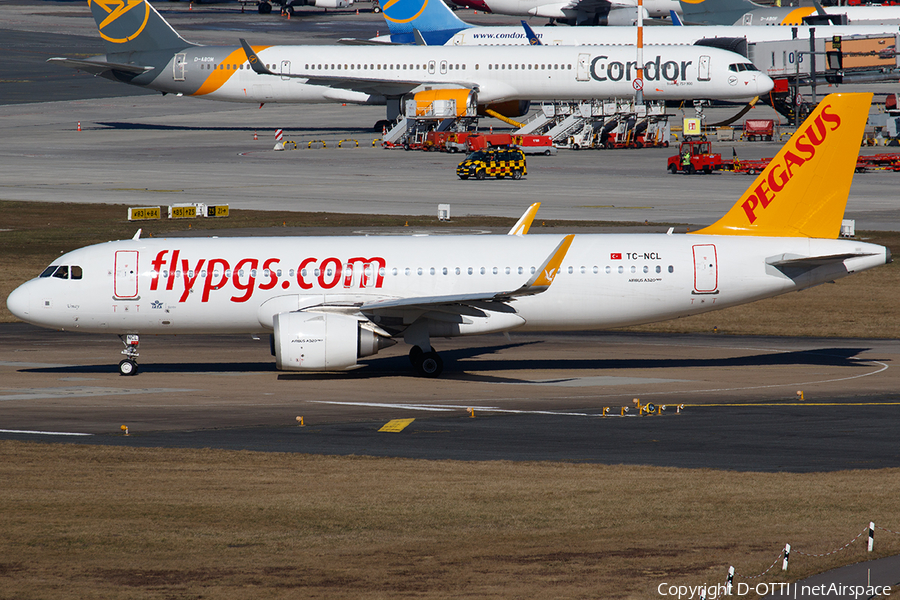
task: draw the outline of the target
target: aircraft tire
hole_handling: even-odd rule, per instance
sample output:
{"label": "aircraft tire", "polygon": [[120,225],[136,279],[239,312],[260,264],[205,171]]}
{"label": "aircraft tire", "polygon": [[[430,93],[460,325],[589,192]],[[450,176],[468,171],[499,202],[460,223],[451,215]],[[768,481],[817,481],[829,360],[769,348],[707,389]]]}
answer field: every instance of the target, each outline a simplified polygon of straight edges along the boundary
{"label": "aircraft tire", "polygon": [[429,378],[436,378],[440,376],[443,370],[443,362],[438,353],[431,351],[432,352],[423,353],[421,359],[415,365],[417,373],[421,376]]}
{"label": "aircraft tire", "polygon": [[272,11],[272,5],[267,2],[262,2],[258,4],[258,10],[259,14],[270,14]]}
{"label": "aircraft tire", "polygon": [[136,362],[130,359],[124,359],[118,364],[120,375],[127,376],[133,376],[137,374],[138,370],[138,366]]}

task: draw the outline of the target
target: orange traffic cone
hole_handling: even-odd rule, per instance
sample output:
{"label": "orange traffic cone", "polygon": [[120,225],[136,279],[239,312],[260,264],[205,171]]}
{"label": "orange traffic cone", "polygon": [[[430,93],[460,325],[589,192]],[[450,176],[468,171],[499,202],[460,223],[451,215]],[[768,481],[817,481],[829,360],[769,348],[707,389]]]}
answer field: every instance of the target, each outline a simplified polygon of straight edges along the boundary
{"label": "orange traffic cone", "polygon": [[257,132],[254,132],[253,138],[255,141],[259,139],[258,138]]}
{"label": "orange traffic cone", "polygon": [[82,131],[80,120],[77,124],[77,131]]}

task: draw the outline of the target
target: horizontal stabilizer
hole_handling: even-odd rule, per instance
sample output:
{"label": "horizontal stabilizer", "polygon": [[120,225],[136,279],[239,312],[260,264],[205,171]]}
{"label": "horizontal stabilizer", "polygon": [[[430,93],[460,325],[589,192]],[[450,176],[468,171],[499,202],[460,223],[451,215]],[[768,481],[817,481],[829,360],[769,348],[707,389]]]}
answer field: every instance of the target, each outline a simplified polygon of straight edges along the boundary
{"label": "horizontal stabilizer", "polygon": [[831,264],[840,263],[848,259],[874,256],[874,253],[845,253],[840,254],[817,256],[802,256],[790,254],[785,254],[769,257],[766,261],[767,264],[777,267],[812,268],[824,265]]}
{"label": "horizontal stabilizer", "polygon": [[92,74],[97,75],[110,71],[118,71],[138,75],[145,73],[154,69],[152,66],[143,66],[132,64],[118,63],[94,60],[89,60],[73,59],[58,57],[47,59],[47,62],[56,64],[84,71]]}

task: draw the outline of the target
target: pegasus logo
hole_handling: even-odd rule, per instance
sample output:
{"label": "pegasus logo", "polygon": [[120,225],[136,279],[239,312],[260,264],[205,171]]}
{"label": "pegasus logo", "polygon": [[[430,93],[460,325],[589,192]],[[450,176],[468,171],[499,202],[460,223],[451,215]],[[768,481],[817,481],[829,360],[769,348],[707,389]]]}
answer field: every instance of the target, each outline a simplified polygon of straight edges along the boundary
{"label": "pegasus logo", "polygon": [[[102,38],[113,43],[125,43],[137,37],[143,30],[149,19],[150,9],[145,0],[88,0],[98,24],[99,32]],[[143,5],[143,15],[123,20],[119,23],[120,18]],[[95,6],[104,12],[99,14],[93,10]]]}
{"label": "pegasus logo", "polygon": [[558,273],[558,269],[556,268],[548,268],[550,269],[545,269],[544,273],[544,277],[550,282],[552,283],[556,273]]}
{"label": "pegasus logo", "polygon": [[382,6],[384,16],[387,20],[396,23],[408,23],[413,21],[419,17],[424,11],[428,4],[428,0],[389,0]]}

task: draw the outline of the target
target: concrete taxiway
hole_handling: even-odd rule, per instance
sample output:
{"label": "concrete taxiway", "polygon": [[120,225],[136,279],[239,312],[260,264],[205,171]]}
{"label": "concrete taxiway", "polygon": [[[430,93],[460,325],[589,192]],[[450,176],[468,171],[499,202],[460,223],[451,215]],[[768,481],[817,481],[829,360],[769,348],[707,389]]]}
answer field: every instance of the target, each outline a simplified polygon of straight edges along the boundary
{"label": "concrete taxiway", "polygon": [[[473,460],[564,460],[771,471],[803,471],[900,466],[893,424],[900,409],[896,363],[900,348],[897,341],[681,336],[610,333],[494,336],[434,341],[446,362],[445,375],[438,381],[413,377],[403,346],[385,350],[356,372],[331,374],[278,373],[266,341],[243,336],[144,337],[140,373],[136,378],[117,375],[118,341],[112,336],[52,332],[25,325],[0,325],[0,438],[109,444],[212,447],[255,450]],[[634,399],[668,408],[662,415],[637,417]],[[393,419],[416,419],[399,434],[377,431]],[[129,437],[122,436],[121,425],[129,426]]]}
{"label": "concrete taxiway", "polygon": [[[434,458],[576,460],[759,470],[820,470],[900,466],[893,428],[897,412],[897,341],[587,334],[490,336],[436,343],[447,364],[443,379],[412,378],[403,346],[392,348],[367,361],[368,367],[348,374],[302,375],[276,372],[266,339],[232,336],[143,338],[140,376],[127,378],[117,374],[119,343],[114,337],[57,333],[19,324],[0,325],[0,418],[1,438],[133,444],[173,445]],[[185,202],[228,203],[234,208],[435,215],[438,203],[451,203],[451,214],[518,216],[530,202],[544,202],[538,217],[703,225],[720,217],[752,181],[741,175],[671,176],[664,171],[669,150],[559,152],[559,156],[530,158],[525,181],[461,181],[454,175],[459,156],[373,148],[372,124],[385,115],[382,107],[232,104],[152,94],[44,63],[49,56],[90,56],[104,51],[82,2],[0,3],[1,33],[13,50],[0,66],[0,197],[5,200],[107,203],[154,206]],[[189,39],[203,43],[235,43],[239,36],[256,43],[325,43],[344,36],[370,37],[385,28],[380,16],[337,12],[286,21],[226,7],[167,4],[158,8]],[[900,229],[896,173],[882,172],[857,176],[846,214],[862,229]],[[748,159],[774,155],[779,144],[735,142],[719,149]],[[669,407],[662,417],[615,416],[635,398]],[[416,418],[402,433],[378,433],[386,420]],[[272,152],[276,127],[300,149]],[[713,109],[711,119],[735,113],[735,107]],[[757,108],[751,116],[774,117],[769,108]],[[500,128],[501,122],[485,120],[482,126]],[[673,110],[675,120],[694,113]],[[48,432],[91,436],[49,436]]]}

